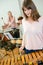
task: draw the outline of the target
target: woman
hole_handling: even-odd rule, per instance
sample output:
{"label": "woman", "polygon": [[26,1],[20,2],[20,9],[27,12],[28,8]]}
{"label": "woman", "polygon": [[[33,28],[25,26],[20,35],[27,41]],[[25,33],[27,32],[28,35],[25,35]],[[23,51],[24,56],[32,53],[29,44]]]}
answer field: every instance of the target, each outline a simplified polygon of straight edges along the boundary
{"label": "woman", "polygon": [[20,48],[20,53],[25,47],[25,52],[28,53],[34,52],[40,50],[42,50],[43,46],[43,17],[40,17],[40,16],[37,10],[35,5],[32,0],[24,0],[22,9],[24,14],[24,18],[25,17],[22,22],[24,30],[23,41],[22,42],[22,46]]}
{"label": "woman", "polygon": [[[10,39],[13,39],[14,36],[14,38],[19,36],[16,35],[18,35],[17,31],[15,34],[15,30],[17,26],[17,25],[15,21],[15,18],[13,16],[11,11],[8,11],[8,20],[7,25],[5,22],[5,26],[4,24],[3,29],[11,28],[14,30],[10,35],[9,31],[8,33],[5,33],[5,36]],[[13,38],[12,36],[13,34]],[[10,30],[11,29],[9,29],[9,30]],[[12,35],[11,36],[11,34],[12,34]]]}
{"label": "woman", "polygon": [[4,25],[3,28],[6,29],[10,27],[12,28],[16,28],[16,24],[15,19],[13,16],[11,11],[8,11],[8,20],[7,24]]}

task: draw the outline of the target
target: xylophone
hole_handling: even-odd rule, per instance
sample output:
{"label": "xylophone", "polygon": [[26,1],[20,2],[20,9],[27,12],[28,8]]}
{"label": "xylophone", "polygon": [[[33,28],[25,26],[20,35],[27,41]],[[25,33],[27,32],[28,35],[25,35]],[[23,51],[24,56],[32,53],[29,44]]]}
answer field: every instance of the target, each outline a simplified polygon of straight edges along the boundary
{"label": "xylophone", "polygon": [[15,44],[21,44],[22,43],[22,39],[20,38],[15,38],[9,41],[13,44],[17,43]]}
{"label": "xylophone", "polygon": [[4,48],[7,50],[12,50],[16,48],[16,47],[19,48],[20,47],[22,43],[22,39],[18,38],[18,39],[7,40],[5,41],[0,41],[0,47],[1,49]]}
{"label": "xylophone", "polygon": [[11,57],[8,55],[7,55],[1,60],[0,61],[0,65],[43,65],[43,50],[41,50],[39,51],[30,53],[30,54],[19,55],[15,55]]}

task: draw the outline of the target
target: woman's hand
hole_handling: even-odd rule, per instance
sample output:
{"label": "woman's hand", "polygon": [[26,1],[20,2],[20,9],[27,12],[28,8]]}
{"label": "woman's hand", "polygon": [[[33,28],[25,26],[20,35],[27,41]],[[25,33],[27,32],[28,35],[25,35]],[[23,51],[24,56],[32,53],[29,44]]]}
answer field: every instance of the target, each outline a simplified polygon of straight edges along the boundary
{"label": "woman's hand", "polygon": [[26,53],[25,52],[20,46],[19,51],[19,53],[22,54]]}
{"label": "woman's hand", "polygon": [[2,26],[3,29],[6,29],[6,26]]}
{"label": "woman's hand", "polygon": [[9,24],[4,24],[6,25],[2,26],[3,29],[7,29],[8,25]]}
{"label": "woman's hand", "polygon": [[2,26],[3,29],[7,29],[7,26]]}
{"label": "woman's hand", "polygon": [[20,46],[19,51],[20,52],[24,51],[23,50]]}

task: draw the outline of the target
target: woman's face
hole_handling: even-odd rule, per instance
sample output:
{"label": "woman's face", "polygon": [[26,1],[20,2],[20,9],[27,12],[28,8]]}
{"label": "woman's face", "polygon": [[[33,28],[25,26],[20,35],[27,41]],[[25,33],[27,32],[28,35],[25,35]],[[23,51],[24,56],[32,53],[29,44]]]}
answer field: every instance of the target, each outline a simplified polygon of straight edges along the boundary
{"label": "woman's face", "polygon": [[12,15],[9,11],[8,13],[8,17],[11,17]]}
{"label": "woman's face", "polygon": [[30,18],[32,11],[31,9],[24,8],[24,12],[28,18],[29,16]]}

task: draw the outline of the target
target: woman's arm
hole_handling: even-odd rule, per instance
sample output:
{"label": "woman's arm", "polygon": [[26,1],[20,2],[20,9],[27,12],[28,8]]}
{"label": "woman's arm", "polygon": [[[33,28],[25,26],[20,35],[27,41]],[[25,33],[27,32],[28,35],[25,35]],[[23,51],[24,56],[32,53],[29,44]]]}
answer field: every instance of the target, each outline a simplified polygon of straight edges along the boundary
{"label": "woman's arm", "polygon": [[14,16],[13,19],[11,22],[10,21],[8,27],[12,27],[11,26],[13,23],[15,29],[17,26]]}
{"label": "woman's arm", "polygon": [[16,24],[14,16],[11,22],[7,21],[9,22],[5,25],[8,25],[4,28],[8,28],[12,26],[13,23],[14,27],[16,27]]}
{"label": "woman's arm", "polygon": [[9,24],[8,23],[3,26],[1,27],[4,29],[6,29]]}
{"label": "woman's arm", "polygon": [[19,50],[22,51],[24,49],[25,41],[25,36],[23,35],[22,45],[21,46]]}

